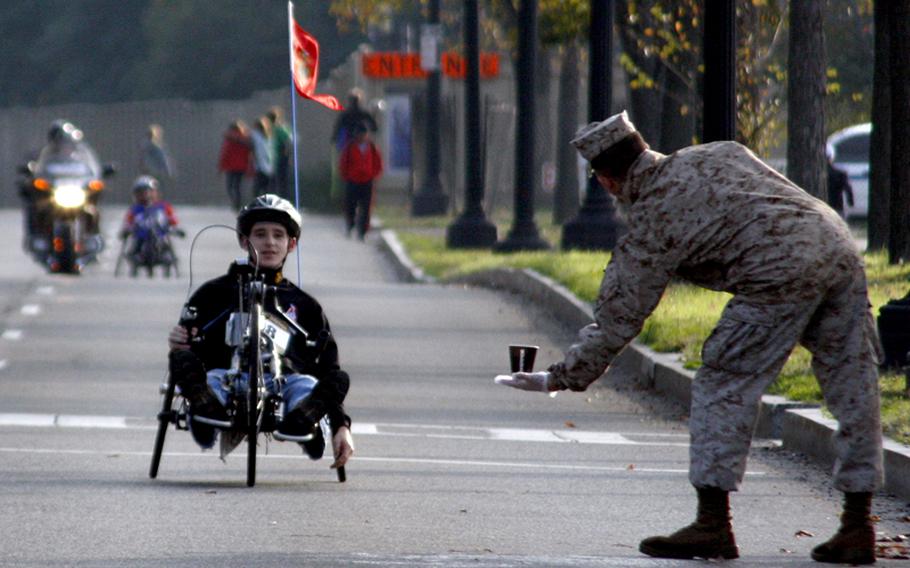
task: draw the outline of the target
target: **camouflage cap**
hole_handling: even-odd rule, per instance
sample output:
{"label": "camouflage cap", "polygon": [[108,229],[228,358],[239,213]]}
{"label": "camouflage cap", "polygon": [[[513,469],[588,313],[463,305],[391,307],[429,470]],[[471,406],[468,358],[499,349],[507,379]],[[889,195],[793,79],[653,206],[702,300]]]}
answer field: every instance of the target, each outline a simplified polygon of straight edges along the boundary
{"label": "camouflage cap", "polygon": [[578,130],[571,142],[576,149],[583,158],[590,161],[613,145],[636,131],[634,125],[629,121],[627,113],[625,111],[612,116],[601,122],[592,122]]}

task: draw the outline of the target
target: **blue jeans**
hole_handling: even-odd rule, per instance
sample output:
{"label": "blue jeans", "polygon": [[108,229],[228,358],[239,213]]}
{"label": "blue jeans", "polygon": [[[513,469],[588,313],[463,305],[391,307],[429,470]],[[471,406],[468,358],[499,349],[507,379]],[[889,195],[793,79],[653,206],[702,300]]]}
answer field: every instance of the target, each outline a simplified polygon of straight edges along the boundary
{"label": "blue jeans", "polygon": [[[310,375],[294,374],[286,375],[280,393],[278,393],[274,378],[271,374],[266,374],[264,378],[267,390],[274,394],[280,394],[284,403],[285,415],[291,410],[296,408],[309,397],[318,381]],[[207,381],[210,392],[214,395],[221,405],[227,407],[232,396],[246,392],[248,380],[248,373],[243,373],[230,384],[226,377],[228,369],[215,369],[207,372]],[[217,440],[217,427],[214,436],[209,440],[207,435],[203,438],[194,434],[194,439],[204,449],[212,448]],[[192,432],[193,421],[189,419],[190,428]]]}

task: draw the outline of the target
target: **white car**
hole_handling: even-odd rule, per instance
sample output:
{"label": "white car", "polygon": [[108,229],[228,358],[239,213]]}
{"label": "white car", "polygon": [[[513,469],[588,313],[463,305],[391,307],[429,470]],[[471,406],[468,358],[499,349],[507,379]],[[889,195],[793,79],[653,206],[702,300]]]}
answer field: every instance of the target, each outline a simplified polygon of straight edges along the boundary
{"label": "white car", "polygon": [[848,127],[833,133],[827,140],[827,151],[833,158],[834,165],[847,173],[854,197],[854,206],[846,205],[846,214],[848,218],[864,218],[868,216],[869,196],[869,173],[871,122]]}

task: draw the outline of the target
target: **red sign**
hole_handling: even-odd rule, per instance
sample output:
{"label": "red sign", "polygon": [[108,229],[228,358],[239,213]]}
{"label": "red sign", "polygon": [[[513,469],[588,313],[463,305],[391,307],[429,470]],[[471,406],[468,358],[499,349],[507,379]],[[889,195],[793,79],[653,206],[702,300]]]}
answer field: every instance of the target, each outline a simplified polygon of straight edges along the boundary
{"label": "red sign", "polygon": [[[419,79],[426,78],[429,74],[420,67],[420,53],[378,52],[362,54],[362,71],[365,77],[377,79]],[[462,79],[466,77],[466,63],[464,57],[454,52],[447,52],[442,55],[440,68],[443,74],[451,78]],[[495,53],[483,53],[480,58],[480,75],[483,80],[499,76],[499,55]]]}

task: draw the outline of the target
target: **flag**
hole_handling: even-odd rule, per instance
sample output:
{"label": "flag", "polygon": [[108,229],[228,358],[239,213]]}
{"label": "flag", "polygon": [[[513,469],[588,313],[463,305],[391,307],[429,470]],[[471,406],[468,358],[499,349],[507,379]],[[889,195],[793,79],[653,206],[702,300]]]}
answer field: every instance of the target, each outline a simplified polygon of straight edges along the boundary
{"label": "flag", "polygon": [[315,93],[318,78],[319,56],[319,46],[317,40],[299,26],[293,17],[293,5],[290,1],[288,6],[290,35],[290,63],[294,86],[300,96],[314,101],[336,111],[344,109],[335,96]]}

